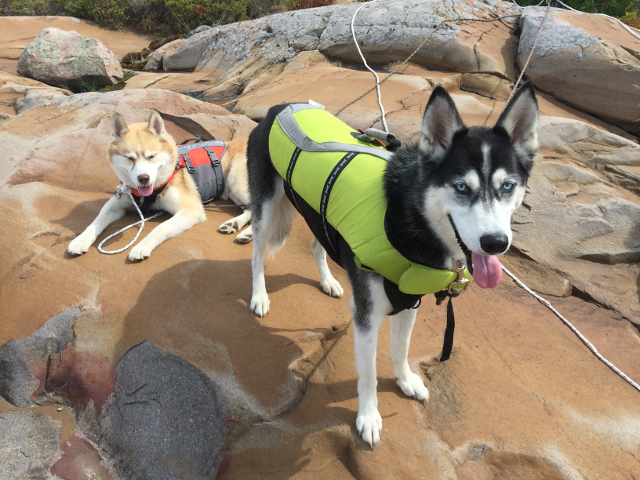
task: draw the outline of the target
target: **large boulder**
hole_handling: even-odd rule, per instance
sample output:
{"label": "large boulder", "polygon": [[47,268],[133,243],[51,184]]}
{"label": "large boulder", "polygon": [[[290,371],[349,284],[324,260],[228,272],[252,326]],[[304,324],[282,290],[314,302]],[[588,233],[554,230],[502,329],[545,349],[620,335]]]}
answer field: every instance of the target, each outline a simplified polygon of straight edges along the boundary
{"label": "large boulder", "polygon": [[[611,20],[593,15],[581,14],[553,8],[544,26],[526,73],[537,88],[568,104],[584,110],[635,133],[640,133],[640,89],[638,85],[640,78],[640,41]],[[522,68],[531,50],[545,14],[545,8],[530,7],[524,9],[520,19],[521,35],[518,50],[518,64]]]}
{"label": "large boulder", "polygon": [[98,40],[84,37],[73,31],[66,32],[56,28],[50,27],[43,30],[23,51],[18,62],[18,73],[23,76],[35,79],[45,83],[75,90],[86,90],[115,84],[124,76],[118,58]]}
{"label": "large boulder", "polygon": [[[488,4],[466,0],[456,0],[445,4],[436,0],[411,0],[403,2],[367,5],[359,12],[355,22],[355,30],[365,56],[371,65],[382,65],[399,60],[405,60],[429,35],[431,39],[419,48],[413,61],[433,69],[490,73],[512,79],[517,42],[507,23],[496,22],[488,32],[482,23],[476,24],[472,20],[486,20],[494,16],[513,15],[513,20],[517,19],[518,11],[514,4],[498,1]],[[265,68],[274,63],[286,62],[302,51],[318,50],[331,59],[361,64],[361,60],[353,41],[350,28],[351,20],[359,4],[344,4],[275,14],[261,19],[216,27],[193,35],[175,52],[164,56],[164,71],[191,69],[218,69],[224,78],[237,69],[255,68],[258,64]],[[462,17],[470,21],[457,24],[441,23],[444,19]]]}
{"label": "large boulder", "polygon": [[60,438],[61,422],[44,413],[36,413],[29,411],[13,411],[0,414],[0,476],[7,479],[22,479],[61,480],[50,472],[51,467],[63,456],[60,447]]}
{"label": "large boulder", "polygon": [[162,70],[163,62],[163,58],[165,54],[170,53],[176,50],[184,43],[184,39],[178,39],[165,44],[157,49],[147,57],[145,66],[142,71],[155,71]]}
{"label": "large boulder", "polygon": [[65,31],[75,31],[84,36],[98,39],[119,58],[132,51],[141,50],[156,37],[125,29],[116,31],[99,27],[93,22],[72,17],[58,16],[14,16],[10,17],[2,16],[0,20],[0,30],[3,34],[0,38],[0,70],[16,75],[19,56],[26,46],[30,43],[46,28],[55,27]]}

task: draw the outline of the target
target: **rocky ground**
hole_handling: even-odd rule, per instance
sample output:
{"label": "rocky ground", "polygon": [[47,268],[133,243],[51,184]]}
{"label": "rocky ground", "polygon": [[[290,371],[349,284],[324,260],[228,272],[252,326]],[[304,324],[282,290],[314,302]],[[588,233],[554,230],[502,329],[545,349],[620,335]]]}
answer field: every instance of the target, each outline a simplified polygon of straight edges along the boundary
{"label": "rocky ground", "polygon": [[[105,256],[94,249],[75,259],[65,254],[68,242],[86,227],[115,189],[116,180],[105,157],[111,115],[118,111],[127,122],[142,121],[157,109],[177,140],[195,135],[226,140],[245,137],[272,103],[317,100],[334,113],[372,86],[372,75],[360,68],[347,27],[357,4],[294,12],[204,30],[161,50],[120,92],[78,94],[16,75],[18,55],[45,27],[53,26],[97,39],[118,56],[141,50],[152,40],[128,33],[108,32],[72,19],[0,18],[0,104],[2,144],[0,270],[0,477],[11,479],[197,479],[218,478],[303,479],[631,479],[640,473],[640,394],[599,361],[558,318],[506,277],[495,290],[472,288],[455,302],[458,322],[452,359],[438,363],[446,312],[425,297],[419,310],[410,353],[413,369],[423,376],[432,398],[423,404],[404,397],[395,384],[389,359],[388,333],[383,327],[378,350],[379,409],[383,419],[382,442],[372,451],[355,432],[356,384],[347,276],[333,264],[331,269],[347,290],[343,299],[331,299],[320,291],[307,228],[298,218],[286,247],[267,265],[267,285],[273,305],[267,318],[256,318],[246,307],[251,295],[251,248],[216,232],[217,226],[240,211],[222,200],[207,207],[208,221],[161,245],[147,261],[130,264],[123,255]],[[553,10],[547,36],[536,47],[528,75],[539,91],[541,153],[524,205],[514,217],[514,247],[502,262],[567,316],[606,357],[636,381],[640,381],[639,209],[640,149],[637,138],[640,94],[630,86],[640,71],[640,41],[603,18]],[[442,24],[416,56],[381,86],[390,129],[405,142],[414,139],[431,90],[441,83],[451,92],[466,124],[492,124],[502,109],[545,10],[529,8],[522,13],[511,3],[456,1],[445,4],[433,1],[382,2],[364,7],[355,24],[364,54],[383,76],[394,69],[446,18],[468,17],[468,22]],[[372,92],[338,115],[353,126],[379,125],[379,110]],[[133,213],[107,229],[102,238],[135,220]],[[112,247],[127,244],[134,232],[118,236]]]}

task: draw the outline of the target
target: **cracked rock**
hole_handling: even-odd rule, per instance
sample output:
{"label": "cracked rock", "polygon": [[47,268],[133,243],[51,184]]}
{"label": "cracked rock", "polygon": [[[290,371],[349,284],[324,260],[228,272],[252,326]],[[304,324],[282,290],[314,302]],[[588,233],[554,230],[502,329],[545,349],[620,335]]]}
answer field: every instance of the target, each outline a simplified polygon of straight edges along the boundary
{"label": "cracked rock", "polygon": [[212,381],[199,369],[185,360],[158,347],[149,340],[127,351],[118,367],[114,396],[105,408],[103,438],[112,457],[112,461],[125,478],[157,480],[174,480],[200,478],[214,478],[222,459],[218,454],[229,429],[224,420],[225,401]]}

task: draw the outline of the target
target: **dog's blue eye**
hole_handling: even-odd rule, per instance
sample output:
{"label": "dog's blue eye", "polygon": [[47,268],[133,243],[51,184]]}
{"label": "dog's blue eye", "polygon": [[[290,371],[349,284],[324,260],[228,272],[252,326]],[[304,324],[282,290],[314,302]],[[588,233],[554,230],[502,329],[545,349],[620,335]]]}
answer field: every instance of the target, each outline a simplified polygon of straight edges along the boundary
{"label": "dog's blue eye", "polygon": [[459,183],[454,186],[458,192],[465,193],[468,189],[467,185],[463,183]]}
{"label": "dog's blue eye", "polygon": [[503,184],[502,187],[503,190],[508,191],[512,190],[514,188],[515,184],[510,182],[507,182]]}

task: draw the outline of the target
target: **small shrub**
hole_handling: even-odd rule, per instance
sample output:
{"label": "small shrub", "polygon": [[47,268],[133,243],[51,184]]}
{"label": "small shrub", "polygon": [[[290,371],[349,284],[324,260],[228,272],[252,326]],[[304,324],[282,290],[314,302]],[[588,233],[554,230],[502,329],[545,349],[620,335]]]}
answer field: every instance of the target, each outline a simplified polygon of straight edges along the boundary
{"label": "small shrub", "polygon": [[619,20],[628,25],[635,28],[640,29],[640,17],[638,11],[631,11],[633,12],[628,12],[624,15],[621,17],[619,17]]}

